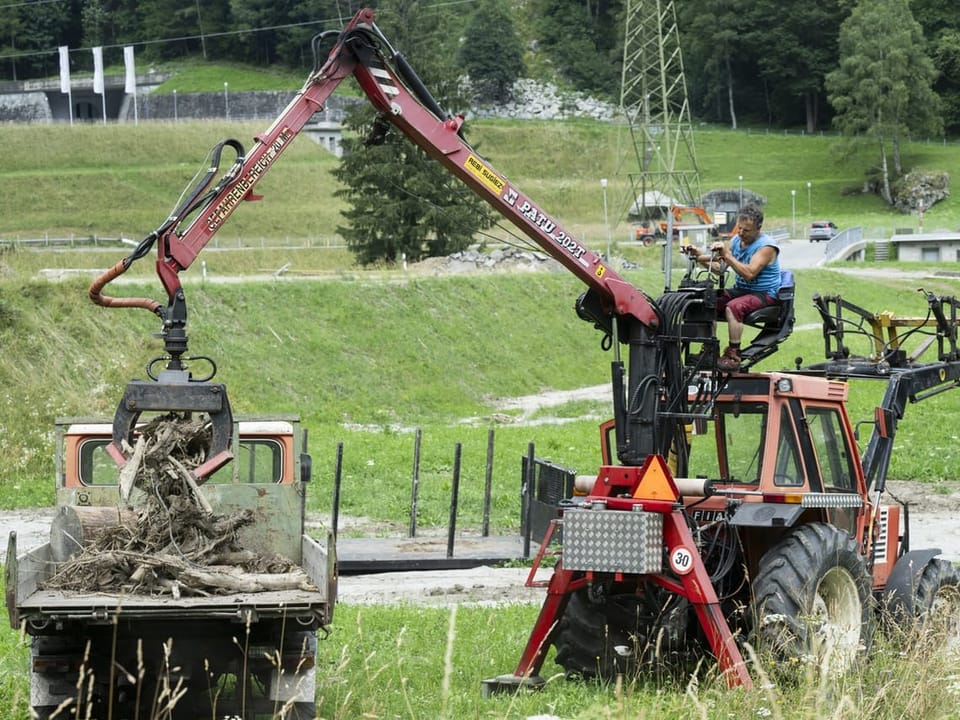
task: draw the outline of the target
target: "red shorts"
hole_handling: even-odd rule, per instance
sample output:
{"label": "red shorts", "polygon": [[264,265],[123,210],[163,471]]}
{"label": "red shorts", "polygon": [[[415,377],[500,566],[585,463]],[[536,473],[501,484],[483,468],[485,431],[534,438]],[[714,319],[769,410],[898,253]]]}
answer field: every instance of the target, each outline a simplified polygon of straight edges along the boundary
{"label": "red shorts", "polygon": [[717,298],[717,316],[721,319],[725,318],[725,311],[728,307],[736,319],[742,323],[745,317],[754,311],[771,304],[775,302],[765,293],[756,293],[744,290],[724,290]]}

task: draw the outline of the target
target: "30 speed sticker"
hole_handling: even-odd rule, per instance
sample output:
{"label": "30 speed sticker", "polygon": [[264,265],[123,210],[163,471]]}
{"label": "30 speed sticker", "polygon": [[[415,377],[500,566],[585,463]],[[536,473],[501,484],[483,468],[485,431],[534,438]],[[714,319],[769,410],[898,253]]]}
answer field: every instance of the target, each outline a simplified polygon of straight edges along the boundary
{"label": "30 speed sticker", "polygon": [[670,557],[670,565],[672,570],[676,573],[682,575],[687,574],[693,570],[693,555],[691,551],[685,547],[681,546],[672,550]]}

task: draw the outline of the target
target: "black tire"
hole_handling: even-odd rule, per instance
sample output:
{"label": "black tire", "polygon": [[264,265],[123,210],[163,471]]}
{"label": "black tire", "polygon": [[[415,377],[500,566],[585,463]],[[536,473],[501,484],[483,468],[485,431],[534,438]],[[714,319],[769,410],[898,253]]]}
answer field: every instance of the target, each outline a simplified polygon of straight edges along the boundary
{"label": "black tire", "polygon": [[924,624],[929,620],[935,620],[937,616],[946,613],[954,616],[960,609],[960,571],[952,563],[940,558],[935,558],[925,567],[918,580],[915,593],[914,608],[917,616]]}
{"label": "black tire", "polygon": [[941,632],[946,643],[953,647],[960,645],[960,571],[952,563],[940,558],[934,558],[926,564],[913,585],[912,602],[908,605],[888,603],[885,626],[890,636],[900,636],[918,633]]}
{"label": "black tire", "polygon": [[754,641],[762,650],[771,651],[776,659],[781,661],[812,660],[819,667],[831,672],[844,670],[854,662],[860,649],[868,645],[872,637],[874,618],[872,579],[857,543],[846,531],[824,523],[813,523],[797,527],[761,558],[753,586],[754,608]]}
{"label": "black tire", "polygon": [[644,598],[632,593],[604,594],[582,590],[572,594],[552,641],[556,649],[556,663],[563,667],[567,678],[613,680],[619,673],[634,674],[642,662],[656,659],[659,666],[668,666],[685,640],[688,623],[688,603],[651,585],[649,597]]}
{"label": "black tire", "polygon": [[283,716],[284,720],[316,720],[316,707],[314,702],[294,702]]}

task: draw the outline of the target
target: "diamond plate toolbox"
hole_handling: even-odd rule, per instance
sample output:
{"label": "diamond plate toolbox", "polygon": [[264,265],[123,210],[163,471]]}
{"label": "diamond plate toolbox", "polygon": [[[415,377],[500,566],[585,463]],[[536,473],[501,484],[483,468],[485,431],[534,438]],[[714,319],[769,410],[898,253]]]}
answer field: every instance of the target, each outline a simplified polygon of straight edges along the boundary
{"label": "diamond plate toolbox", "polygon": [[658,573],[662,570],[663,546],[663,516],[659,513],[635,512],[595,509],[565,510],[563,517],[563,538],[562,559],[564,568],[570,570],[643,574]]}

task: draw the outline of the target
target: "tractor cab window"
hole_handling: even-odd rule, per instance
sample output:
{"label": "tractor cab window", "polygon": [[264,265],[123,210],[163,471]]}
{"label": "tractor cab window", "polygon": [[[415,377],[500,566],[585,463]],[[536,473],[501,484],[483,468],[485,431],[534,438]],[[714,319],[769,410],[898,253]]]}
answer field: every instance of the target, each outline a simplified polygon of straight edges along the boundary
{"label": "tractor cab window", "polygon": [[825,491],[850,492],[855,491],[855,473],[850,450],[846,442],[839,413],[835,408],[808,406],[805,412],[810,435],[818,458],[823,488]]}
{"label": "tractor cab window", "polygon": [[790,415],[785,405],[781,405],[780,428],[776,461],[774,472],[774,484],[778,486],[791,487],[798,487],[804,485],[804,478],[800,461],[800,455],[796,437]]}
{"label": "tractor cab window", "polygon": [[763,463],[763,446],[766,438],[767,416],[767,405],[760,403],[731,403],[718,407],[717,421],[717,439],[720,463],[720,480],[724,482],[743,483],[754,485],[760,482],[760,469]]}
{"label": "tractor cab window", "polygon": [[[278,483],[282,480],[284,453],[282,444],[274,439],[268,438],[258,439],[241,439],[238,455],[233,461],[222,467],[208,478],[208,482],[219,483],[234,483],[234,470],[236,467],[239,483]],[[80,482],[85,485],[117,485],[119,468],[106,450],[110,440],[97,438],[85,441],[79,445],[79,462],[78,469]]]}
{"label": "tractor cab window", "polygon": [[218,470],[209,478],[208,482],[219,483],[230,483],[234,481],[233,474],[235,468],[238,473],[237,481],[241,483],[278,483],[282,480],[283,462],[283,447],[278,441],[271,439],[248,439],[240,441],[239,454],[234,460]]}

